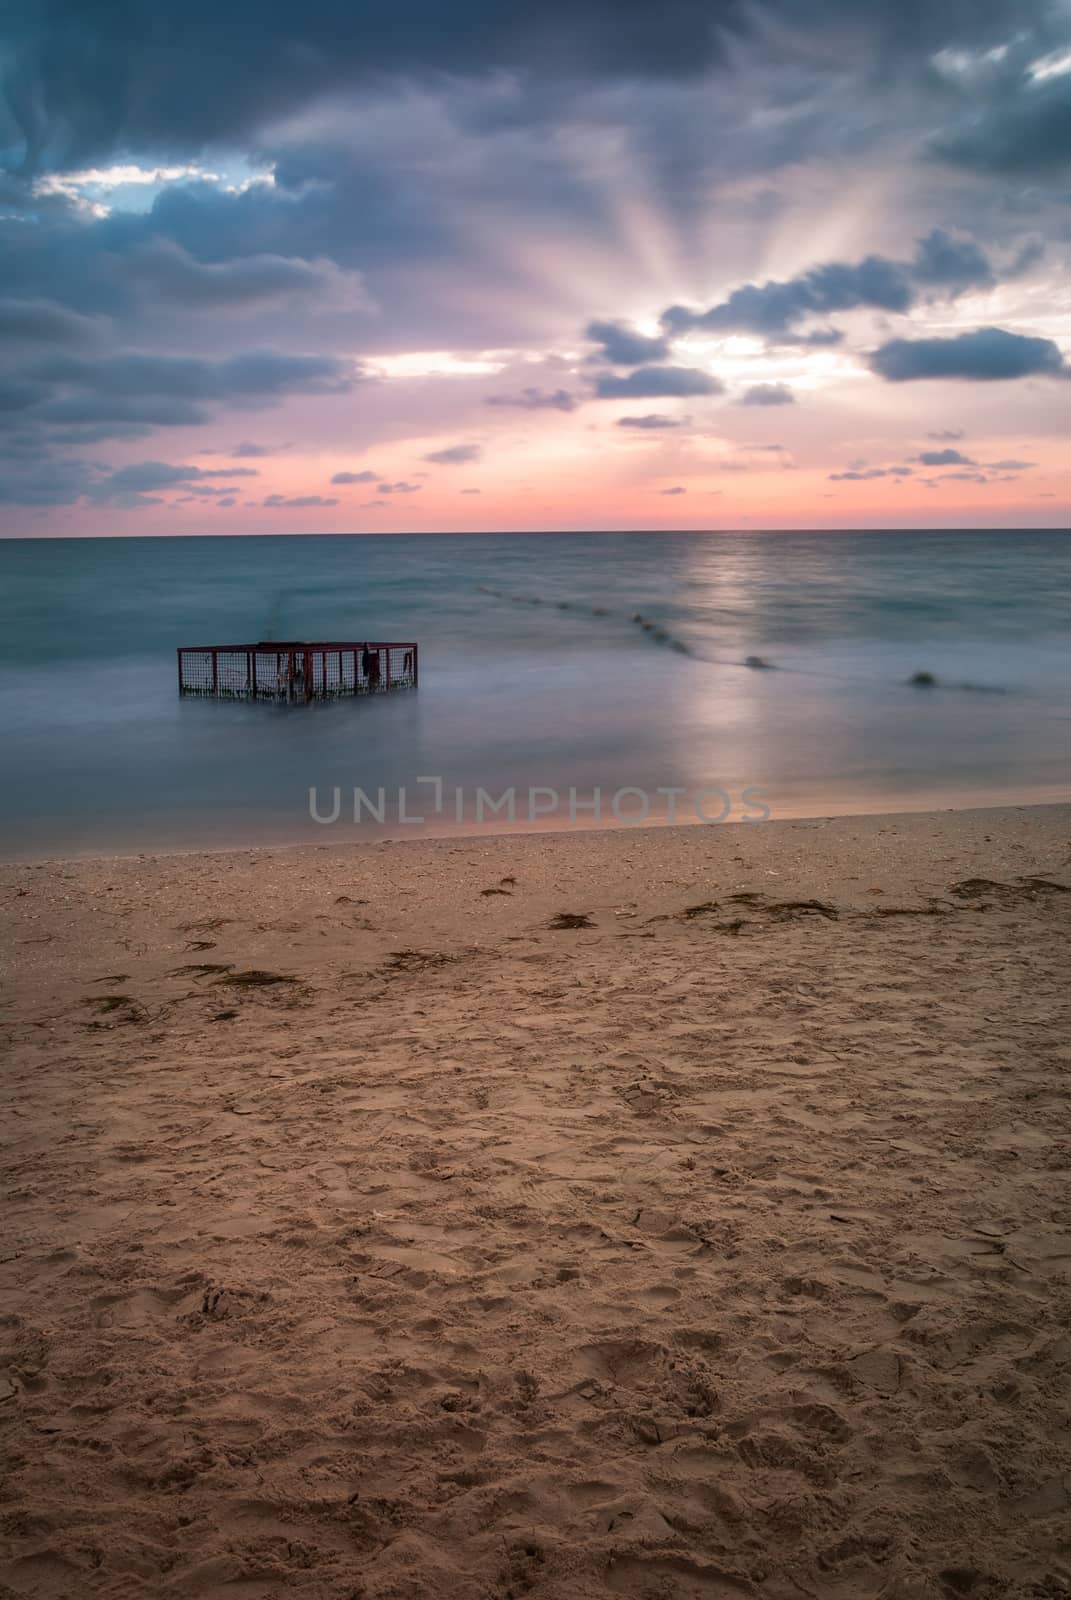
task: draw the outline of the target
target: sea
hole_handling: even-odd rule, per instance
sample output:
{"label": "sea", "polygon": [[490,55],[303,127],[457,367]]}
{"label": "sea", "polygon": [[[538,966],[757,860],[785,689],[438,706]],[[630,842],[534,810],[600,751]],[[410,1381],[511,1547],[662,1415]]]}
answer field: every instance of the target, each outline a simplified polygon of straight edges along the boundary
{"label": "sea", "polygon": [[[1071,537],[1059,530],[517,534],[0,540],[0,853],[5,859],[408,838],[419,834],[743,821],[1048,801],[1071,798]],[[297,707],[179,697],[176,647],[276,639],[411,641],[420,646],[418,689]]]}

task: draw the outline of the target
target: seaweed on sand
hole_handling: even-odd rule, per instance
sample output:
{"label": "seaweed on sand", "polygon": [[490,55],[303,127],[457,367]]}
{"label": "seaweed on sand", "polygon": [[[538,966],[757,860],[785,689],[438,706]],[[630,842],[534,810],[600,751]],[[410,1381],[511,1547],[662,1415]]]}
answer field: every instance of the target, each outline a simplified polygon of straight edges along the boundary
{"label": "seaweed on sand", "polygon": [[280,974],[258,969],[250,969],[241,971],[228,971],[217,977],[214,983],[240,988],[257,988],[281,985],[299,985],[301,980],[292,975]]}

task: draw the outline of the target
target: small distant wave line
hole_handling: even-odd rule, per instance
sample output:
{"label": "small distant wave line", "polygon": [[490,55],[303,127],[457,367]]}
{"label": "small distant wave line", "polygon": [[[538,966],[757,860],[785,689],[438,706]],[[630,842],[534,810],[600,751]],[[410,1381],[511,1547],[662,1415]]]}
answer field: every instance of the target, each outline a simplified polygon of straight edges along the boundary
{"label": "small distant wave line", "polygon": [[[604,607],[593,607],[578,602],[546,600],[538,596],[518,595],[477,584],[477,592],[509,603],[528,606],[540,606],[601,620],[625,621],[634,625],[652,641],[701,662],[739,670],[784,672],[845,682],[865,682],[884,686],[889,680],[855,673],[840,673],[826,669],[795,666],[783,667],[760,656],[749,656],[742,661],[709,654],[694,647],[639,612],[628,614],[618,613]],[[1003,686],[968,683],[945,683],[928,673],[919,673],[905,682],[908,687],[949,688],[972,693],[1004,694],[1008,692]]]}

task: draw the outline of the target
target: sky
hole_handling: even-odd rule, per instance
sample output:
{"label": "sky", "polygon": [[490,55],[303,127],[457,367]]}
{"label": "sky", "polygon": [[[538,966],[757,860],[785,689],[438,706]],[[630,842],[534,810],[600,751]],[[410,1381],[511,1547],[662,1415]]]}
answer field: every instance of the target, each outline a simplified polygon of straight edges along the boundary
{"label": "sky", "polygon": [[0,19],[0,527],[5,536],[579,529],[1066,526],[1071,520],[1071,0],[509,0],[226,0],[6,0]]}

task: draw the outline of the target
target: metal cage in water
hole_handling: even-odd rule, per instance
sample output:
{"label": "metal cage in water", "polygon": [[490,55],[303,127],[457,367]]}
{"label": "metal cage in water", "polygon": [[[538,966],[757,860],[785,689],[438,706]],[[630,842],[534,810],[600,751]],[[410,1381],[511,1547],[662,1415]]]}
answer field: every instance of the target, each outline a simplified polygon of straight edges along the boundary
{"label": "metal cage in water", "polygon": [[414,643],[311,641],[263,641],[253,644],[178,648],[178,687],[181,695],[298,703],[417,688],[418,678],[418,646]]}

